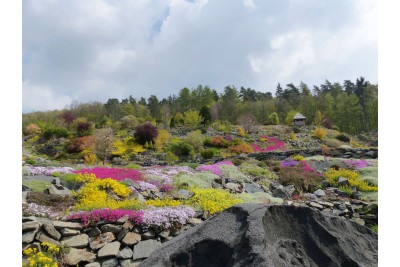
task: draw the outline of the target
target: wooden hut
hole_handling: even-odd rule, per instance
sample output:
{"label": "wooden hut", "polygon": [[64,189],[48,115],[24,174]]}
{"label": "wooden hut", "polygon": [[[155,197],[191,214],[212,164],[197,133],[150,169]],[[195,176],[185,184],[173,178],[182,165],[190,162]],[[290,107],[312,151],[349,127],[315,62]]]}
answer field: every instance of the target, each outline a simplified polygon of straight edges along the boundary
{"label": "wooden hut", "polygon": [[303,126],[305,125],[306,117],[303,115],[299,113],[298,113],[294,116],[293,121],[294,125],[297,126]]}

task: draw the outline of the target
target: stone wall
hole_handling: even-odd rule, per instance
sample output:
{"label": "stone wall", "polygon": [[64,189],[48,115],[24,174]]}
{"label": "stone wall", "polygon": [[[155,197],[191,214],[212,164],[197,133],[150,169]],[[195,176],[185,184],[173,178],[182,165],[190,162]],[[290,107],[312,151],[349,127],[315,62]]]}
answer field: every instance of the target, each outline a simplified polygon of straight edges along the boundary
{"label": "stone wall", "polygon": [[192,218],[188,224],[179,229],[166,230],[148,229],[134,225],[126,215],[115,222],[110,222],[102,221],[88,227],[84,227],[80,222],[72,221],[67,222],[63,221],[53,221],[48,219],[36,217],[23,217],[22,222],[22,248],[26,249],[30,247],[40,249],[40,242],[47,242],[59,246],[63,245],[69,247],[69,252],[67,252],[64,258],[66,266],[105,267],[112,267],[116,266],[129,267],[138,266],[140,262],[147,258],[153,251],[161,246],[161,244],[169,240],[173,237],[202,222],[202,220],[197,218]]}
{"label": "stone wall", "polygon": [[[374,159],[378,158],[378,148],[359,149],[341,148],[337,149],[329,149],[325,150],[326,156],[331,157],[345,158],[364,159]],[[294,150],[279,152],[274,152],[276,151],[257,153],[250,154],[247,156],[256,158],[257,160],[278,159],[280,160],[298,154],[307,157],[319,155],[324,155],[324,151],[321,149],[308,149],[304,150]]]}

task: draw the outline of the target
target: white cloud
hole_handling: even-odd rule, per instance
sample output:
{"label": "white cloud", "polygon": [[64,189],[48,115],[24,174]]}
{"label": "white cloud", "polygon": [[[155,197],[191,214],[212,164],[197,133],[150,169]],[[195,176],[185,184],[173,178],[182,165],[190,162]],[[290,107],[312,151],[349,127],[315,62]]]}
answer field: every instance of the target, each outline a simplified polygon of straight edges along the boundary
{"label": "white cloud", "polygon": [[362,75],[373,81],[377,81],[377,34],[376,25],[377,9],[375,1],[358,0],[350,2],[343,0],[332,2],[312,0],[302,1],[231,1],[227,0],[213,1],[202,0],[136,1],[79,0],[61,1],[23,1],[23,81],[29,81],[30,87],[42,88],[46,85],[46,92],[56,99],[60,96],[61,102],[57,107],[62,108],[66,97],[80,101],[104,101],[110,97],[125,98],[131,94],[135,97],[156,95],[160,98],[177,93],[183,87],[195,87],[199,84],[206,84],[221,92],[226,85],[244,86],[256,89],[274,91],[277,83],[306,82],[310,85],[322,83],[325,79],[341,82],[345,79],[354,79]]}
{"label": "white cloud", "polygon": [[59,109],[64,107],[70,104],[72,100],[69,96],[65,95],[61,95],[55,94],[56,91],[51,87],[47,85],[40,86],[31,84],[29,81],[23,81],[22,86],[23,95],[22,93],[23,108],[23,112],[36,111],[46,110]]}

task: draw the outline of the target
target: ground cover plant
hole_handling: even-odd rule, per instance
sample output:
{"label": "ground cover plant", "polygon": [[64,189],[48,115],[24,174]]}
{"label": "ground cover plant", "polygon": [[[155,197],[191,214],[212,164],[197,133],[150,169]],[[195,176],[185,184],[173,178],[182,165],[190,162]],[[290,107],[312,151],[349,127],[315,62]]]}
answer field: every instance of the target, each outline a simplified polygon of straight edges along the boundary
{"label": "ground cover plant", "polygon": [[74,171],[74,173],[79,174],[85,174],[83,173],[94,174],[97,178],[101,179],[106,178],[110,178],[117,181],[121,181],[127,178],[128,178],[134,181],[138,181],[142,179],[142,175],[141,175],[140,171],[132,169],[120,168],[99,167],[96,167],[92,168],[85,168],[78,170]]}

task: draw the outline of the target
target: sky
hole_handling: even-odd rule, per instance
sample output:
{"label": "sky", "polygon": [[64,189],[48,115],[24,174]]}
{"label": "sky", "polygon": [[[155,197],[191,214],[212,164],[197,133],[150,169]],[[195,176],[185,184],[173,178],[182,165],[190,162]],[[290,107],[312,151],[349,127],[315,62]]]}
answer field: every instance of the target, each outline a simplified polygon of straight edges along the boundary
{"label": "sky", "polygon": [[123,0],[66,0],[22,1],[22,109],[24,113],[65,108],[75,100],[82,103],[95,101],[106,102],[108,98],[146,97],[154,94],[160,99],[179,92],[183,87],[194,88],[201,84],[222,92],[225,86],[248,87],[263,92],[275,92],[278,83],[284,86],[289,83],[299,84],[303,82],[310,86],[323,84],[327,78],[331,82],[354,81],[361,76],[373,83],[378,83],[378,9],[376,0],[278,0],[171,0],[167,1]]}

